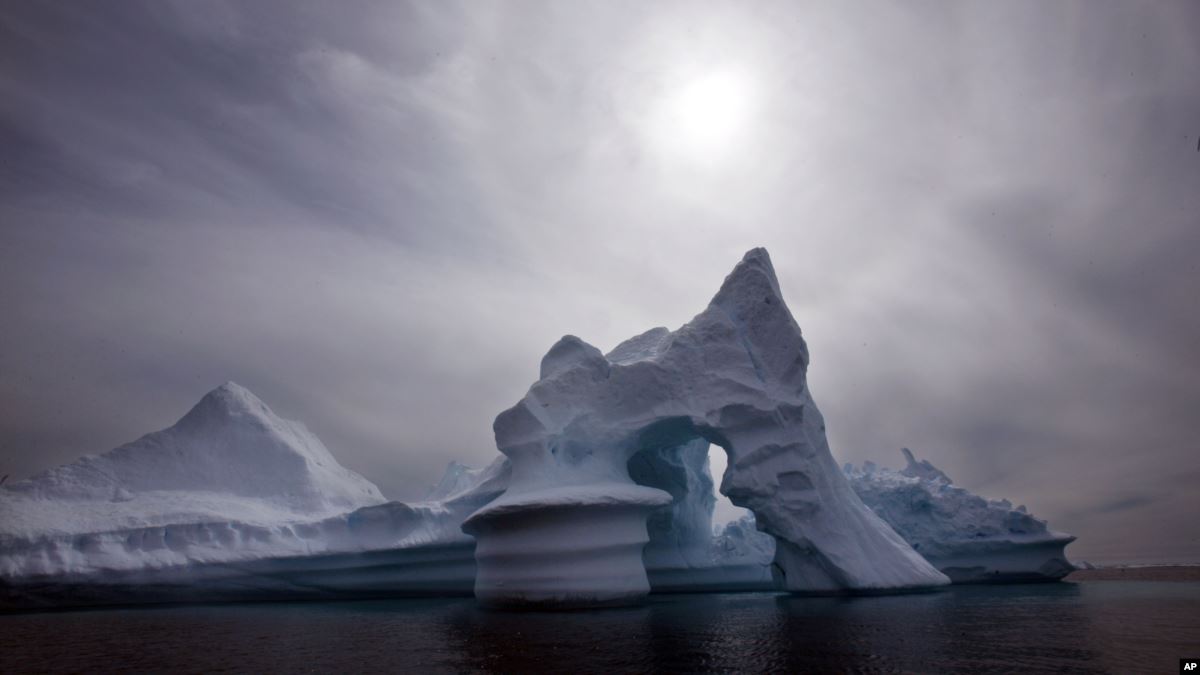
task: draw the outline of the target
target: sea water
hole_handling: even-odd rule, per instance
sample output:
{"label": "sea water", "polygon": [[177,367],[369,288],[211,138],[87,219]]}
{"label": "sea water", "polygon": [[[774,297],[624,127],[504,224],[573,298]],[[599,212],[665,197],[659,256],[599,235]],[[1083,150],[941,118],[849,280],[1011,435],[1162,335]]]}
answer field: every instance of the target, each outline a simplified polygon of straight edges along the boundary
{"label": "sea water", "polygon": [[1200,582],[1099,581],[1001,586],[958,586],[932,593],[865,597],[803,597],[773,594],[654,595],[642,606],[592,611],[548,612],[493,611],[478,608],[472,599],[206,605],[105,609],[0,615],[0,670],[7,672],[415,672],[581,673],[588,672],[963,672],[1175,673],[1180,659],[1200,657]]}

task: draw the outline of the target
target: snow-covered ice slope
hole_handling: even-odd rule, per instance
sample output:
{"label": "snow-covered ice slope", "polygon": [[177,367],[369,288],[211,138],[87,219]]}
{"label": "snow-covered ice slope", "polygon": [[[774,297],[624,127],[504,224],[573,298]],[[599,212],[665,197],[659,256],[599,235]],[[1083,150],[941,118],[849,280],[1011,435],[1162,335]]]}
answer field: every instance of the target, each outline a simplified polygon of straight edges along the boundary
{"label": "snow-covered ice slope", "polygon": [[281,419],[248,390],[230,381],[207,394],[176,424],[105,453],[83,458],[16,483],[0,491],[4,518],[0,520],[0,535],[91,532],[116,525],[122,528],[159,525],[173,522],[238,520],[250,523],[276,522],[294,517],[318,518],[386,501],[376,486],[360,475],[341,466],[319,440],[300,423]]}
{"label": "snow-covered ice slope", "polygon": [[1034,517],[1022,506],[1015,507],[1007,500],[987,500],[953,484],[949,477],[925,460],[917,461],[907,448],[902,450],[907,465],[899,471],[877,467],[868,461],[861,470],[847,464],[844,470],[858,496],[930,562],[957,583],[1053,580],[1062,578],[1073,569],[1064,552],[1065,546],[1074,540],[1073,536],[1050,530],[1045,522]]}
{"label": "snow-covered ice slope", "polygon": [[[777,539],[775,563],[785,588],[796,591],[893,590],[938,586],[949,582],[857,498],[829,452],[823,419],[807,386],[808,351],[800,331],[784,302],[767,251],[755,248],[736,266],[705,311],[674,332],[659,327],[623,343],[606,355],[577,337],[565,336],[543,357],[539,378],[520,402],[497,417],[494,427],[498,448],[512,461],[512,483],[505,494],[467,519],[463,529],[477,536],[477,596],[489,603],[602,603],[635,599],[649,584],[637,577],[647,515],[671,498],[665,491],[635,485],[626,466],[637,453],[663,451],[701,438],[724,448],[730,458],[720,491],[756,514],[758,524]],[[592,550],[608,551],[611,574],[575,563]]]}
{"label": "snow-covered ice slope", "polygon": [[[79,460],[0,490],[0,587],[89,587],[83,595],[96,596],[98,586],[171,589],[162,598],[252,596],[257,592],[401,590],[470,592],[474,579],[473,542],[459,530],[463,518],[504,491],[509,467],[502,461],[464,475],[450,466],[441,493],[421,503],[386,502],[376,487],[361,476],[339,465],[322,443],[299,423],[283,420],[246,389],[230,382],[209,393],[177,424],[109,452]],[[383,557],[393,564],[381,567]]]}

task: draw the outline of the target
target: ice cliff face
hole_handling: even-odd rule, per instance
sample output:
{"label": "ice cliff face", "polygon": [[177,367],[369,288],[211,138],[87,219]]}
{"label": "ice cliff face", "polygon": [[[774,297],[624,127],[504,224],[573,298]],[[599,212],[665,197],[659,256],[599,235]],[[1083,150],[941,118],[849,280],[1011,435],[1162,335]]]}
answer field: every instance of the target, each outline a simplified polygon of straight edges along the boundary
{"label": "ice cliff face", "polygon": [[1022,505],[1014,508],[1008,500],[986,500],[952,484],[950,478],[927,461],[917,461],[908,449],[902,449],[907,465],[899,471],[877,467],[868,461],[861,470],[848,464],[843,468],[858,496],[931,563],[956,582],[987,582],[1053,580],[1061,578],[1074,569],[1067,561],[1063,548],[1075,537],[1050,530],[1045,522],[1034,517]]}
{"label": "ice cliff face", "polygon": [[[512,462],[512,481],[506,493],[468,518],[463,528],[477,537],[477,596],[489,603],[599,603],[632,599],[645,592],[649,584],[638,578],[648,515],[671,500],[668,492],[634,484],[627,467],[636,454],[671,452],[699,439],[722,446],[730,457],[720,492],[755,513],[759,526],[777,539],[774,561],[784,587],[797,591],[881,590],[938,586],[949,582],[857,498],[829,452],[823,419],[807,386],[808,351],[797,325],[785,305],[767,251],[755,248],[739,263],[705,311],[674,332],[659,327],[625,342],[606,355],[575,336],[563,337],[543,358],[539,379],[519,403],[499,415],[493,425],[498,447]],[[605,551],[606,565],[597,569],[575,563],[589,551]]]}

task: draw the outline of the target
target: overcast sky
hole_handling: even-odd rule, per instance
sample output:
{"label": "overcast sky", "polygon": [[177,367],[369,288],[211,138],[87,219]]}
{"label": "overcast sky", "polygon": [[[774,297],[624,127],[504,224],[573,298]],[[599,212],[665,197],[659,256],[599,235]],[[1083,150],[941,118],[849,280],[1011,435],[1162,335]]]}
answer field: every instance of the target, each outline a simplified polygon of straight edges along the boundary
{"label": "overcast sky", "polygon": [[419,497],[452,458],[479,466],[496,454],[490,422],[534,381],[541,355],[564,333],[578,335],[605,350],[653,325],[676,327],[700,311],[747,248],[766,245],[812,352],[810,381],[838,460],[900,466],[899,447],[909,446],[976,493],[1011,499],[1080,539],[1067,553],[1092,560],[1200,560],[1200,5],[1195,2],[631,3],[153,2],[2,2],[0,8],[0,470],[15,479],[170,425],[207,391],[229,378],[249,387],[284,417],[303,420],[341,460],[398,499]]}

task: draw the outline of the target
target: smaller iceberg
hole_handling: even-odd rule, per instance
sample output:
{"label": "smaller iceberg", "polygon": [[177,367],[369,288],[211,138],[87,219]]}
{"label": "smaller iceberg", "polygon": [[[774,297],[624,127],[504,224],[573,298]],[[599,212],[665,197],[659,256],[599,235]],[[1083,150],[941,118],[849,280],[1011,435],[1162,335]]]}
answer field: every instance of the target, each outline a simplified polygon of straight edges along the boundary
{"label": "smaller iceberg", "polygon": [[475,575],[474,542],[459,529],[465,517],[499,496],[508,484],[509,466],[501,460],[476,471],[454,464],[424,502],[388,502],[376,486],[362,476],[341,466],[319,439],[298,422],[282,419],[248,390],[230,381],[209,393],[176,424],[105,453],[86,457],[0,489],[0,607],[154,601],[227,600],[287,597],[323,598],[420,594],[471,594]]}
{"label": "smaller iceberg", "polygon": [[1031,515],[1023,505],[1015,507],[1007,500],[987,500],[953,484],[949,477],[926,460],[917,461],[909,449],[903,448],[906,466],[899,471],[878,467],[867,461],[861,469],[846,463],[843,470],[858,497],[924,557],[955,583],[1052,581],[1061,579],[1075,569],[1067,560],[1064,549],[1076,537],[1049,529],[1046,522]]}

